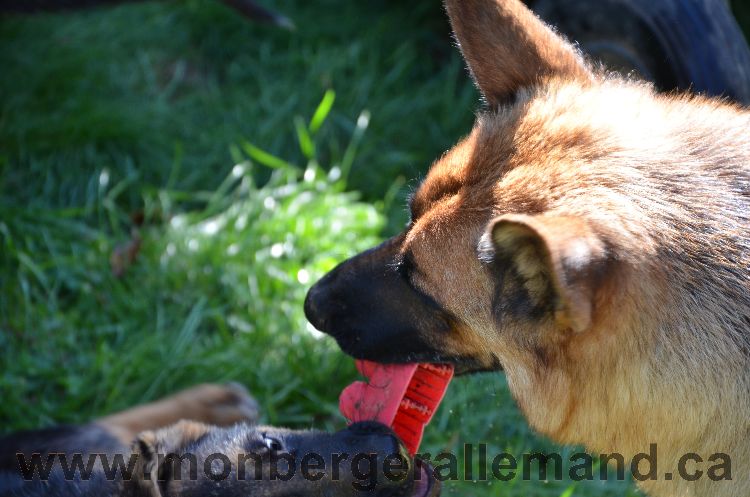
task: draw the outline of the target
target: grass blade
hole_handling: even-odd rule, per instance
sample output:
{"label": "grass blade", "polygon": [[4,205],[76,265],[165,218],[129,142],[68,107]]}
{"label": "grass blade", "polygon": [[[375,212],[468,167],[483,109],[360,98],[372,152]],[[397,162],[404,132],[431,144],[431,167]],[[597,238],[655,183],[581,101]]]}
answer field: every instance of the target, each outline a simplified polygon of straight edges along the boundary
{"label": "grass blade", "polygon": [[572,497],[575,489],[575,485],[572,485],[566,489],[560,496],[561,497]]}
{"label": "grass blade", "polygon": [[250,158],[263,165],[273,169],[287,169],[294,168],[294,166],[287,162],[259,148],[247,141],[243,141],[241,145],[243,150],[247,153]]}
{"label": "grass blade", "polygon": [[302,153],[308,160],[313,159],[315,155],[315,146],[311,136],[303,120],[300,116],[296,116],[294,120],[295,129],[296,129],[299,146]]}
{"label": "grass blade", "polygon": [[349,173],[356,156],[357,150],[367,128],[368,128],[370,119],[370,112],[367,110],[363,110],[358,117],[352,137],[342,159],[340,167],[341,171],[341,176],[345,182],[348,180]]}
{"label": "grass blade", "polygon": [[312,117],[309,126],[309,130],[311,134],[315,134],[321,127],[331,110],[334,103],[336,94],[332,89],[327,90]]}

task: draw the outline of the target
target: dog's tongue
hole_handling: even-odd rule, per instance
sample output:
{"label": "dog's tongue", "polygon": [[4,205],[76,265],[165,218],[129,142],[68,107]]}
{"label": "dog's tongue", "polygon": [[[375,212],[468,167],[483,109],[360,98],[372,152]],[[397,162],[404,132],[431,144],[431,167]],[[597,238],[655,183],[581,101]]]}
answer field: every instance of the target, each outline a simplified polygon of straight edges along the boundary
{"label": "dog's tongue", "polygon": [[411,454],[416,454],[421,441],[424,429],[431,419],[444,396],[453,375],[453,367],[449,365],[427,364],[388,365],[365,361],[357,361],[357,368],[368,382],[356,382],[350,385],[342,392],[339,403],[342,414],[351,422],[373,420],[392,427],[402,440]]}

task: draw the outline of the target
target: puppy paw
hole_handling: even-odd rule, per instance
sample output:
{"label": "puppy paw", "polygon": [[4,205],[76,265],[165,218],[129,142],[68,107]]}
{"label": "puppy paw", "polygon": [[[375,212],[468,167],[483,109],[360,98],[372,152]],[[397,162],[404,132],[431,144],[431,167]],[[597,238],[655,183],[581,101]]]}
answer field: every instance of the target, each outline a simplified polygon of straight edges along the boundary
{"label": "puppy paw", "polygon": [[185,407],[184,418],[220,426],[226,426],[241,422],[257,424],[260,414],[260,407],[256,400],[252,397],[244,386],[236,382],[232,382],[224,385],[214,384],[201,384],[179,393],[178,397]]}

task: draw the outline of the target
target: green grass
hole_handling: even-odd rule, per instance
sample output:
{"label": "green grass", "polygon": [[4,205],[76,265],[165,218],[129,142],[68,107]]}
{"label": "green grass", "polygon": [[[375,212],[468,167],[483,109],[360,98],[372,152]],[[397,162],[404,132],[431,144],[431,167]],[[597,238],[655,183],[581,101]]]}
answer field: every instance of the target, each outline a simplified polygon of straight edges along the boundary
{"label": "green grass", "polygon": [[362,109],[373,110],[368,137],[358,152],[350,184],[371,199],[379,198],[398,176],[411,180],[459,136],[468,131],[477,98],[451,45],[448,26],[440,11],[427,3],[406,8],[397,2],[277,2],[277,7],[294,18],[299,29],[292,32],[251,24],[216,2],[191,0],[176,3],[133,5],[75,14],[8,19],[2,22],[0,148],[6,159],[3,168],[4,190],[22,193],[22,198],[44,198],[44,203],[59,206],[77,205],[88,195],[81,176],[106,166],[115,178],[135,176],[125,195],[130,205],[139,203],[139,187],[165,184],[176,148],[181,152],[182,166],[173,186],[186,190],[216,186],[231,167],[228,145],[250,136],[272,153],[297,163],[303,155],[288,142],[294,131],[293,116],[303,109],[313,109],[324,90],[335,88],[339,100],[321,137],[323,145],[319,153],[324,164],[341,153]]}
{"label": "green grass", "polygon": [[[450,39],[448,24],[436,2],[266,1],[294,19],[298,29],[292,33],[249,23],[215,2],[201,0],[149,3],[72,14],[0,19],[0,271],[0,431],[86,420],[203,381],[241,381],[262,403],[267,423],[335,429],[344,424],[336,409],[339,391],[356,377],[352,361],[308,329],[300,304],[309,285],[338,261],[376,243],[404,223],[403,196],[432,160],[470,129],[477,98]],[[501,374],[457,379],[426,436],[425,451],[458,451],[466,443],[488,443],[490,453],[562,450],[532,433],[515,406]],[[585,497],[636,495],[630,483],[514,481],[503,483],[450,482],[444,495]],[[110,255],[133,239],[136,228],[143,244],[137,258],[119,277],[112,273]]]}

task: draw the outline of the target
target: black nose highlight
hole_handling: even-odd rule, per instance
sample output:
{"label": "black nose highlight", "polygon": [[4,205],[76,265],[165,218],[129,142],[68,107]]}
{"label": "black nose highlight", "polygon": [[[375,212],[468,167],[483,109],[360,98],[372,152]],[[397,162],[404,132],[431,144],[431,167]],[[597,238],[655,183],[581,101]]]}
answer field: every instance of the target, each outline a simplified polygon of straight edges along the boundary
{"label": "black nose highlight", "polygon": [[325,322],[326,324],[325,313],[321,311],[321,306],[325,299],[325,292],[321,287],[322,280],[311,287],[306,296],[304,303],[304,312],[307,319],[315,328],[321,331],[325,331]]}
{"label": "black nose highlight", "polygon": [[387,426],[381,423],[373,421],[364,421],[355,423],[348,427],[346,431],[355,437],[351,440],[356,440],[355,445],[359,446],[359,450],[366,452],[374,452],[379,453],[383,457],[395,454],[405,454],[405,449],[395,432]]}

